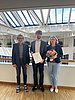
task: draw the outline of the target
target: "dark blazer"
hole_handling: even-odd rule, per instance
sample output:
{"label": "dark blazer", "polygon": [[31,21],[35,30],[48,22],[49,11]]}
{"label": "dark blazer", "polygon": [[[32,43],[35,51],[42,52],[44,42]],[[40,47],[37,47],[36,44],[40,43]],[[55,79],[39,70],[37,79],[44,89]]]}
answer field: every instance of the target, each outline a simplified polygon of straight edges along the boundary
{"label": "dark blazer", "polygon": [[[57,53],[57,58],[55,58],[55,62],[58,63],[60,62],[60,58],[63,56],[63,52],[61,47],[58,43],[57,45],[56,43],[55,50]],[[47,51],[52,49],[52,46],[50,45],[47,47]],[[50,62],[49,58],[48,57],[47,62]]]}
{"label": "dark blazer", "polygon": [[[43,60],[44,58],[45,60],[46,56],[47,48],[46,47],[47,43],[41,40],[40,50],[40,54]],[[31,46],[30,51],[34,53],[35,53],[35,42],[34,40],[31,44]]]}
{"label": "dark blazer", "polygon": [[[13,44],[12,55],[12,64],[17,64],[15,65],[20,66],[20,62],[19,49],[19,44],[17,43],[15,44]],[[30,60],[29,51],[29,46],[27,44],[23,44],[23,57],[22,61],[24,65],[29,64]]]}

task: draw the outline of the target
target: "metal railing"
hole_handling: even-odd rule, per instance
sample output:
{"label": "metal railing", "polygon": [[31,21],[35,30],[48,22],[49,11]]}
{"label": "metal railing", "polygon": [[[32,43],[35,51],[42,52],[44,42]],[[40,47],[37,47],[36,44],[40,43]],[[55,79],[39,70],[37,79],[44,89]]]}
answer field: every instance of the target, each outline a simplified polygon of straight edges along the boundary
{"label": "metal railing", "polygon": [[[73,60],[61,59],[61,62],[75,62],[75,60]],[[13,59],[11,58],[0,58],[0,60],[7,60],[11,61]]]}

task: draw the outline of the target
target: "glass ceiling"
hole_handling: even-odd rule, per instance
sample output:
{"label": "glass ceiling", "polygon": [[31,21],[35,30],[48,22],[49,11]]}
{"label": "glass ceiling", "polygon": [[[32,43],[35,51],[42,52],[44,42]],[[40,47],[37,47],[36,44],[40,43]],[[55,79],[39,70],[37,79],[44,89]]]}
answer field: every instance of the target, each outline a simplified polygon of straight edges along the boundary
{"label": "glass ceiling", "polygon": [[35,26],[49,25],[62,24],[66,24],[75,23],[75,8],[58,8],[54,9],[40,9],[26,10],[22,10],[8,11],[0,12],[0,20],[1,20],[5,23],[6,23],[7,26],[10,26],[14,28],[19,27]]}

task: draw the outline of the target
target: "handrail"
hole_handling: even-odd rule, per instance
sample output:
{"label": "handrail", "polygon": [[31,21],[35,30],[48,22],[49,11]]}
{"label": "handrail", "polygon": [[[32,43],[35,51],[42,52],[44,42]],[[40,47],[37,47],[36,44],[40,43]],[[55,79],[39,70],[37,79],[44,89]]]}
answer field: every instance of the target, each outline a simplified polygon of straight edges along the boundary
{"label": "handrail", "polygon": [[[61,59],[61,62],[75,62],[75,60],[73,60]],[[13,59],[11,58],[0,58],[0,60],[7,60],[11,61]]]}
{"label": "handrail", "polygon": [[0,58],[0,60],[12,60],[12,58]]}
{"label": "handrail", "polygon": [[75,60],[73,60],[61,59],[61,62],[75,62]]}

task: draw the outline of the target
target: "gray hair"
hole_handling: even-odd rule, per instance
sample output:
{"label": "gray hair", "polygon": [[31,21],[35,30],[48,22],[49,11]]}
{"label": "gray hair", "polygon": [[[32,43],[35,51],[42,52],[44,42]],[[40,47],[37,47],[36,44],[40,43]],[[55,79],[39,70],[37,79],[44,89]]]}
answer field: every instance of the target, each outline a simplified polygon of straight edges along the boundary
{"label": "gray hair", "polygon": [[17,37],[18,40],[19,36],[23,37],[24,40],[24,36],[21,34],[20,33]]}

